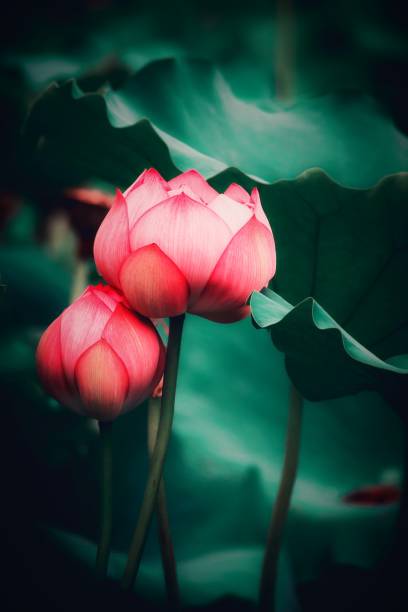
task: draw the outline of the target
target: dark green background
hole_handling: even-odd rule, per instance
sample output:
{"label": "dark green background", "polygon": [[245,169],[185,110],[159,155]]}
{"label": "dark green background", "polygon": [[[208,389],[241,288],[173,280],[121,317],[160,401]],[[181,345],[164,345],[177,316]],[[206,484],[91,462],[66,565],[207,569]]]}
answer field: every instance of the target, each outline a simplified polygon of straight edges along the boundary
{"label": "dark green background", "polygon": [[[74,608],[137,609],[135,601],[122,598],[113,583],[95,590],[92,577],[98,513],[98,440],[94,424],[67,412],[40,389],[34,370],[34,352],[40,333],[68,303],[73,264],[71,247],[51,258],[43,241],[45,223],[65,186],[95,179],[125,188],[146,165],[156,165],[167,178],[193,164],[210,177],[231,164],[266,181],[291,178],[317,164],[345,186],[370,188],[386,174],[406,169],[407,44],[404,5],[392,2],[312,2],[295,2],[296,26],[293,99],[289,107],[276,99],[275,45],[277,32],[275,5],[269,2],[233,3],[144,3],[74,2],[27,7],[16,1],[3,21],[0,85],[3,151],[0,182],[3,205],[6,193],[19,197],[19,205],[2,224],[0,252],[1,295],[2,481],[4,548],[3,608],[65,610]],[[166,470],[170,515],[185,605],[208,605],[226,594],[254,600],[266,530],[282,464],[289,386],[283,355],[275,349],[267,332],[255,329],[249,320],[225,327],[189,315],[183,345],[174,430]],[[284,542],[278,589],[279,612],[329,610],[404,609],[401,554],[384,569],[375,569],[391,544],[397,504],[363,507],[346,504],[343,495],[370,484],[401,483],[403,444],[402,423],[384,399],[372,391],[328,401],[306,402],[299,474]],[[111,579],[120,577],[146,474],[146,405],[117,421],[115,428],[115,519]],[[148,602],[161,602],[163,587],[154,525],[136,588]],[[76,76],[82,92],[106,93],[114,119],[110,126],[101,96],[72,99],[70,83],[41,100],[24,126],[28,110],[48,84]],[[129,125],[144,115],[161,130],[194,148],[180,155],[167,138],[168,150],[148,123]],[[219,69],[241,105],[225,104],[213,67]],[[288,115],[288,130],[272,117],[284,108]],[[189,69],[180,75],[173,58],[187,58]],[[377,325],[374,308],[364,318],[367,330]],[[340,289],[324,297],[335,312]],[[263,188],[269,208],[277,187]],[[276,232],[291,244],[282,221]],[[228,604],[232,610],[251,605],[236,602]],[[119,123],[114,111],[127,111]],[[399,286],[389,299],[400,300]],[[152,60],[169,58],[161,64],[148,65]],[[45,146],[37,148],[40,137],[46,135]]]}

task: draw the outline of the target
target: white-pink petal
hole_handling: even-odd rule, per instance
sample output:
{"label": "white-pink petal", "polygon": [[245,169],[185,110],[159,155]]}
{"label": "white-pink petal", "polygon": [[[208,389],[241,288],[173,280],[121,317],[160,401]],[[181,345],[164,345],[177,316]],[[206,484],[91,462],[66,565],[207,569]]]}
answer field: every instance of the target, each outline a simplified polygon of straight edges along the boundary
{"label": "white-pink petal", "polygon": [[218,196],[218,192],[212,188],[201,174],[195,170],[191,169],[177,176],[169,181],[168,184],[170,189],[176,189],[185,186],[189,187],[196,195],[200,197],[202,201],[208,204],[209,203]]}
{"label": "white-pink petal", "polygon": [[243,307],[251,293],[266,286],[275,273],[276,265],[276,257],[274,241],[272,233],[253,217],[232,239],[216,266],[204,290],[196,302],[190,307],[190,312],[207,316],[213,313],[219,313]]}
{"label": "white-pink petal", "polygon": [[156,331],[151,323],[143,320],[119,304],[114,313],[107,324],[103,332],[103,337],[119,356],[125,365],[129,380],[129,389],[125,409],[131,409],[148,396],[152,382],[155,376],[160,356],[160,346],[161,342]]}
{"label": "white-pink petal", "polygon": [[118,300],[109,292],[101,290],[97,287],[90,286],[87,290],[87,292],[92,294],[100,300],[113,312],[118,304]]}
{"label": "white-pink petal", "polygon": [[37,347],[36,358],[37,367],[39,376],[44,387],[49,393],[66,407],[70,407],[80,413],[80,406],[74,390],[68,386],[62,362],[61,349],[61,317],[57,317],[44,332]]}
{"label": "white-pink petal", "polygon": [[242,187],[236,183],[232,183],[225,192],[225,195],[237,202],[244,203],[250,203],[250,196],[248,192]]}
{"label": "white-pink petal", "polygon": [[111,421],[121,413],[128,393],[128,377],[126,369],[120,358],[102,338],[90,347],[82,354],[75,367],[75,381],[86,415],[102,421]]}
{"label": "white-pink petal", "polygon": [[94,295],[90,291],[77,300],[61,314],[61,348],[62,362],[66,377],[68,382],[72,384],[77,360],[84,351],[100,339],[106,324],[112,315],[111,310]]}
{"label": "white-pink petal", "polygon": [[258,189],[254,187],[251,193],[251,200],[254,205],[255,215],[258,221],[260,222],[271,231],[271,227],[268,219],[266,216],[262,206]]}
{"label": "white-pink petal", "polygon": [[117,287],[119,286],[119,271],[124,261],[130,252],[129,241],[129,228],[126,202],[121,193],[117,191],[115,202],[113,206],[104,219],[96,235],[94,245],[94,256],[97,269],[103,278],[109,283]]}
{"label": "white-pink petal", "polygon": [[207,206],[208,208],[214,211],[229,227],[234,236],[249,220],[253,215],[253,210],[247,206],[239,203],[224,194],[221,194]]}
{"label": "white-pink petal", "polygon": [[190,299],[194,299],[204,287],[214,267],[232,236],[232,232],[224,221],[214,212],[204,205],[199,203],[182,193],[157,205],[146,213],[136,224],[131,233],[130,239],[132,251],[150,244],[156,244],[178,267],[186,278],[191,290]]}
{"label": "white-pink petal", "polygon": [[137,221],[145,212],[158,203],[167,198],[167,183],[155,169],[149,169],[138,179],[134,185],[125,192],[129,224],[130,231]]}
{"label": "white-pink petal", "polygon": [[150,179],[161,181],[166,184],[166,182],[157,170],[153,168],[149,168],[144,170],[136,179],[126,190],[124,193],[125,198],[135,189],[141,185],[145,180]]}

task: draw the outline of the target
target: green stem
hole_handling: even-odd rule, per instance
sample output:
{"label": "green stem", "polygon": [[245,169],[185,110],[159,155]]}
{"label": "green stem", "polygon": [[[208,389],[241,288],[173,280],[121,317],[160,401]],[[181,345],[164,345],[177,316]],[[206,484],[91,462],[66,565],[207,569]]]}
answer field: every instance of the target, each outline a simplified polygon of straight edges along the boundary
{"label": "green stem", "polygon": [[108,568],[112,531],[112,428],[113,430],[112,422],[99,422],[101,445],[101,486],[100,509],[100,533],[96,559],[96,572],[98,577],[102,579],[106,577]]}
{"label": "green stem", "polygon": [[155,504],[163,469],[164,462],[170,436],[173,418],[179,358],[183,325],[185,316],[181,315],[170,319],[170,325],[162,401],[162,412],[158,430],[156,443],[150,463],[149,472],[141,508],[129,551],[128,559],[122,581],[122,587],[127,590],[132,588],[137,575]]}
{"label": "green stem", "polygon": [[[180,597],[173,543],[171,536],[170,526],[167,508],[164,478],[162,475],[159,486],[156,503],[156,508],[159,530],[159,539],[164,576],[167,594],[168,602],[171,609],[176,610],[180,609]],[[161,402],[159,398],[150,398],[148,406],[148,443],[150,458],[151,458],[155,447],[160,419],[160,414]]]}
{"label": "green stem", "polygon": [[259,596],[259,611],[264,612],[272,612],[275,608],[275,594],[279,555],[283,531],[288,513],[290,504],[291,496],[296,477],[299,456],[301,433],[302,409],[302,398],[296,389],[292,385],[290,396],[288,422],[284,463],[278,492],[273,508],[271,520],[269,527],[260,583]]}

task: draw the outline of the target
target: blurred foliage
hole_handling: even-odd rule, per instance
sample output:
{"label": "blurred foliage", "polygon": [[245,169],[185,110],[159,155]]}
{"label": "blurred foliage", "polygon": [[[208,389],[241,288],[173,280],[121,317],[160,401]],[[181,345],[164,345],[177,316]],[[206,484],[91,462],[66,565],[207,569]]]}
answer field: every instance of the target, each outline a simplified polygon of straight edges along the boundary
{"label": "blurred foliage", "polygon": [[286,368],[295,386],[303,396],[313,400],[342,396],[365,389],[379,390],[399,410],[401,417],[405,418],[406,390],[408,370],[408,355],[398,355],[384,361],[370,351],[349,334],[311,297],[306,298],[294,307],[273,291],[266,289],[262,293],[256,292],[251,296],[251,309],[255,324],[263,328],[269,328],[275,345],[286,354]]}
{"label": "blurred foliage", "polygon": [[[169,505],[182,590],[187,603],[204,603],[230,592],[249,599],[255,596],[266,526],[282,462],[289,385],[281,355],[272,348],[267,335],[254,329],[249,320],[230,326],[217,325],[191,315],[186,322],[174,430],[166,470]],[[58,314],[66,301],[70,280],[69,271],[51,260],[41,249],[20,247],[20,257],[7,259],[7,301],[16,305],[2,321],[8,320],[8,332],[2,342],[2,381],[3,397],[9,408],[6,417],[8,436],[5,452],[12,467],[9,503],[23,512],[29,498],[31,520],[57,528],[53,547],[78,560],[79,568],[92,569],[97,534],[98,456],[97,433],[92,423],[67,412],[40,390],[33,367],[34,348],[42,325]],[[338,400],[306,404],[302,455],[282,564],[279,599],[282,611],[295,609],[293,583],[314,577],[327,561],[368,566],[380,558],[389,539],[395,515],[395,505],[376,507],[349,506],[342,498],[350,491],[371,483],[399,483],[402,439],[397,419],[378,395],[367,393]],[[115,424],[115,506],[114,551],[110,575],[119,578],[141,497],[146,466],[146,409],[141,407]],[[153,528],[138,584],[140,594],[161,598],[163,590],[159,553]],[[49,556],[40,559],[46,569]],[[24,275],[19,266],[24,260]]]}
{"label": "blurred foliage", "polygon": [[[407,318],[408,292],[404,278],[408,263],[407,257],[408,213],[406,205],[408,174],[395,175],[384,180],[373,189],[364,191],[346,189],[336,184],[319,171],[309,171],[293,182],[281,181],[261,189],[262,200],[275,234],[278,259],[277,273],[271,284],[275,291],[262,296],[253,296],[252,305],[255,321],[262,327],[269,327],[275,344],[286,354],[286,366],[295,386],[309,399],[324,399],[368,389],[381,389],[400,412],[405,413],[407,392],[408,340]],[[232,177],[224,176],[225,185]]]}
{"label": "blurred foliage", "polygon": [[176,173],[176,169],[185,170],[194,167],[208,177],[233,165],[262,181],[269,182],[281,178],[291,178],[316,165],[347,186],[366,187],[373,184],[386,174],[405,170],[408,158],[408,141],[379,111],[372,100],[359,96],[332,96],[305,100],[293,106],[271,101],[266,109],[254,103],[246,103],[235,96],[221,74],[207,63],[164,60],[151,64],[131,77],[122,89],[102,95],[83,95],[77,84],[51,87],[36,103],[25,126],[24,152],[26,165],[38,179],[45,178],[47,182],[74,183],[90,176],[126,186],[146,167],[153,165],[168,179]]}
{"label": "blurred foliage", "polygon": [[[19,0],[10,5],[1,23],[0,118],[5,153],[0,176],[1,207],[0,290],[3,432],[5,556],[11,578],[4,581],[11,610],[40,604],[42,609],[142,609],[142,602],[122,596],[112,582],[96,591],[92,576],[98,513],[98,439],[95,424],[69,413],[42,391],[35,376],[34,351],[41,331],[68,303],[75,268],[78,234],[85,238],[88,254],[97,210],[81,225],[83,211],[64,189],[101,181],[124,188],[147,166],[155,166],[167,179],[186,167],[197,166],[219,190],[234,179],[249,187],[256,182],[243,171],[268,182],[291,177],[317,164],[348,186],[368,187],[389,173],[407,169],[407,101],[407,49],[405,13],[396,2],[294,2],[290,101],[277,101],[276,51],[280,35],[275,3],[260,0],[228,6],[215,0],[199,3],[81,1],[54,3],[47,0],[28,12]],[[231,593],[244,599],[213,603],[210,609],[249,610],[255,596],[267,524],[282,464],[289,384],[282,354],[248,320],[225,327],[192,316],[186,322],[173,437],[166,469],[169,505],[182,591],[187,604],[205,604]],[[381,599],[381,575],[371,570],[390,546],[396,512],[396,503],[372,507],[347,504],[348,494],[371,485],[400,485],[403,438],[399,420],[379,394],[365,392],[337,399],[306,403],[299,477],[285,537],[278,592],[279,611],[328,610],[362,609],[358,596],[391,610]],[[342,324],[358,293],[385,264],[393,241],[403,243],[405,230],[403,177],[391,177],[373,191],[347,190],[319,173],[308,173],[297,180],[260,185],[261,197],[270,216],[278,245],[278,272],[273,288],[294,305],[310,294]],[[120,577],[141,497],[147,467],[145,405],[115,424],[115,520],[111,578]],[[346,329],[370,347],[380,329],[399,317],[406,302],[403,251],[367,303],[361,303]],[[154,525],[137,585],[139,593],[160,603],[164,591]],[[381,358],[406,349],[405,331],[380,346]],[[322,240],[314,240],[319,224]]]}

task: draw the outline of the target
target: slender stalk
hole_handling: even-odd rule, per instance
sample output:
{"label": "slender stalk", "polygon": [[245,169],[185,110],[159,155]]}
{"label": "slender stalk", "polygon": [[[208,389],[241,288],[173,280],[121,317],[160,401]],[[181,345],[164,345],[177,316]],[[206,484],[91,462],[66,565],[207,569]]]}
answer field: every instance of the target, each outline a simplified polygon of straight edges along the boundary
{"label": "slender stalk", "polygon": [[[159,486],[156,503],[156,508],[159,530],[159,539],[164,576],[167,594],[168,602],[171,609],[176,610],[180,608],[180,597],[173,543],[172,542],[166,499],[164,477],[162,476]],[[150,458],[151,458],[155,447],[160,418],[160,408],[161,402],[159,398],[150,398],[148,406],[148,445]]]}
{"label": "slender stalk", "polygon": [[99,422],[100,435],[101,441],[101,486],[100,509],[100,533],[96,559],[96,572],[98,577],[102,579],[106,577],[108,568],[112,530],[112,464],[112,429],[113,427],[111,422]]}
{"label": "slender stalk", "polygon": [[292,386],[290,394],[288,422],[284,463],[279,488],[273,509],[267,537],[267,542],[264,556],[259,593],[259,611],[264,612],[272,612],[275,608],[275,594],[279,555],[280,551],[282,536],[290,504],[291,496],[296,477],[299,455],[301,435],[302,407],[302,398],[296,389]]}
{"label": "slender stalk", "polygon": [[131,589],[136,578],[152,516],[163,469],[164,462],[170,436],[173,418],[179,357],[184,319],[184,314],[170,319],[170,325],[162,401],[162,410],[156,442],[150,463],[149,472],[141,508],[129,551],[128,559],[122,581],[122,588]]}

